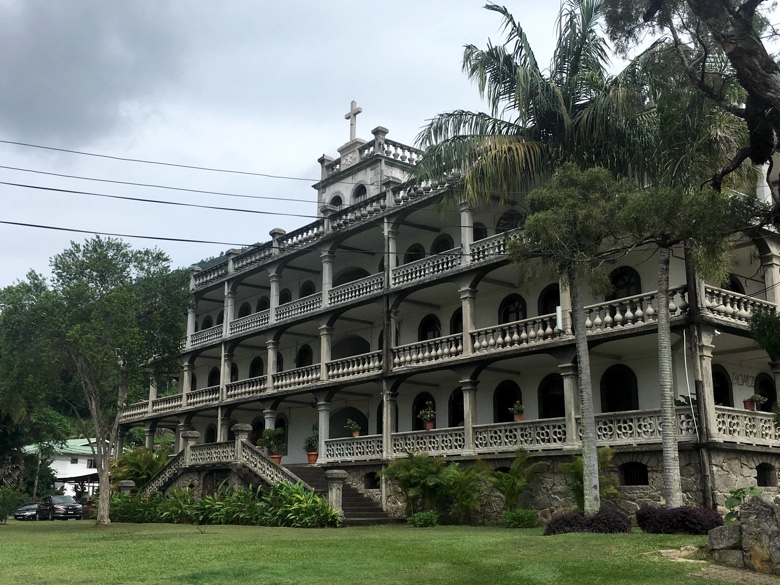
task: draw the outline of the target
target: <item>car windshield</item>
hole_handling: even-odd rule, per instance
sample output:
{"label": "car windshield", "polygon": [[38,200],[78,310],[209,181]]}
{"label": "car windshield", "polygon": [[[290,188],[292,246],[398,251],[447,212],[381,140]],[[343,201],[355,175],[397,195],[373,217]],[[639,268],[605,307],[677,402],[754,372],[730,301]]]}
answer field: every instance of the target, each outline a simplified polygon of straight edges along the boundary
{"label": "car windshield", "polygon": [[37,508],[38,504],[36,503],[27,503],[22,505],[17,509],[21,510],[32,509]]}
{"label": "car windshield", "polygon": [[52,503],[57,504],[75,504],[76,502],[73,497],[69,496],[53,496],[51,499]]}

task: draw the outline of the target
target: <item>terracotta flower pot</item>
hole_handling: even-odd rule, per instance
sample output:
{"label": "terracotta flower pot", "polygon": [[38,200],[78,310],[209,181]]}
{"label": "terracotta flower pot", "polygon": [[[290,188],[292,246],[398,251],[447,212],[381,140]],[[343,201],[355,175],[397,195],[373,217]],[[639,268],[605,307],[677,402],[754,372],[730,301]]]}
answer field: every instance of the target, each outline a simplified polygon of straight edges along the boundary
{"label": "terracotta flower pot", "polygon": [[356,431],[352,431],[352,436],[355,437],[359,437],[360,435],[360,431],[358,430]]}
{"label": "terracotta flower pot", "polygon": [[270,454],[270,459],[275,462],[281,465],[282,455],[276,455],[272,454],[271,456]]}
{"label": "terracotta flower pot", "polygon": [[744,399],[743,404],[744,409],[751,411],[755,411],[755,402],[751,400],[745,400]]}
{"label": "terracotta flower pot", "polygon": [[516,422],[520,422],[524,420],[524,413],[514,413],[514,421]]}
{"label": "terracotta flower pot", "polygon": [[433,430],[435,427],[435,423],[432,421],[425,421],[425,430]]}
{"label": "terracotta flower pot", "polygon": [[310,464],[314,464],[317,462],[318,456],[318,452],[314,451],[316,452],[307,452],[308,463]]}

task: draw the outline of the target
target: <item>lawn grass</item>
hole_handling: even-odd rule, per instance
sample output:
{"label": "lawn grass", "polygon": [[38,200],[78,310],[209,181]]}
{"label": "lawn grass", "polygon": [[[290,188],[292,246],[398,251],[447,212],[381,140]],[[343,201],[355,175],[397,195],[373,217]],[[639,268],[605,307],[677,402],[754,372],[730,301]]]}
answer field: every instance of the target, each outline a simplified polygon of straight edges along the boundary
{"label": "lawn grass", "polygon": [[[257,527],[113,524],[107,528],[98,528],[92,521],[44,522],[9,522],[0,528],[0,578],[3,583],[68,584],[301,584],[491,584],[509,583],[571,585],[596,584],[669,585],[702,583],[701,578],[686,576],[702,565],[674,562],[647,552],[690,545],[703,545],[707,537],[654,535],[638,533],[617,535],[577,534],[543,537],[540,529],[512,530],[495,527],[441,527],[418,529],[403,525],[314,530]],[[705,581],[709,585],[724,585],[718,581]]]}

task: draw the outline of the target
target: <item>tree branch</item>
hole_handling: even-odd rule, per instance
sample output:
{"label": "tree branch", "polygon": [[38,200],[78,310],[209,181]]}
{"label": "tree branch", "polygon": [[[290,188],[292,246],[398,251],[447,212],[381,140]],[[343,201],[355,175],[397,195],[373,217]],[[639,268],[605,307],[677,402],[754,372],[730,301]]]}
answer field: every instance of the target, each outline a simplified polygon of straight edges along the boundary
{"label": "tree branch", "polygon": [[737,9],[737,16],[747,22],[752,22],[757,8],[764,0],[747,0]]}
{"label": "tree branch", "polygon": [[742,147],[737,153],[731,161],[714,174],[712,178],[702,183],[701,187],[709,183],[714,190],[721,193],[722,180],[729,174],[736,170],[750,155],[751,151],[751,147]]}

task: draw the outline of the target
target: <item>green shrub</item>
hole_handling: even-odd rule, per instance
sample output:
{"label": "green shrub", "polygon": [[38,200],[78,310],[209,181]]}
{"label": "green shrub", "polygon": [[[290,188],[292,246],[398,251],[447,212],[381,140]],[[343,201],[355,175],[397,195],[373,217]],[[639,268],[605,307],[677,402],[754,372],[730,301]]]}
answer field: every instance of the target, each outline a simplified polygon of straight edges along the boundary
{"label": "green shrub", "polygon": [[115,494],[111,496],[110,511],[110,516],[111,520],[117,522],[140,523],[149,523],[162,522],[160,508],[165,499],[164,495],[158,492],[151,496],[146,496],[142,497],[135,494]]}
{"label": "green shrub", "polygon": [[160,516],[164,521],[176,524],[186,524],[193,523],[194,519],[193,515],[194,509],[192,496],[188,488],[175,488],[161,503],[159,507]]}
{"label": "green shrub", "polygon": [[11,515],[18,505],[21,504],[25,497],[20,491],[7,487],[2,486],[0,489],[0,524],[5,524],[8,516]]}
{"label": "green shrub", "polygon": [[523,509],[516,509],[514,510],[504,512],[502,516],[502,525],[507,528],[532,528],[538,525],[537,518],[537,514],[535,510]]}
{"label": "green shrub", "polygon": [[312,490],[308,490],[300,483],[293,485],[278,483],[271,487],[265,501],[265,505],[261,506],[262,524],[270,526],[309,528],[332,526],[339,526],[339,513],[330,507],[326,501]]}
{"label": "green shrub", "polygon": [[461,523],[470,523],[472,512],[480,507],[483,503],[487,494],[488,472],[484,465],[478,462],[472,465],[462,466],[457,463],[451,463],[443,469],[441,481],[442,496],[447,495],[450,502],[453,516]]}
{"label": "green shrub", "polygon": [[503,512],[511,512],[517,509],[521,495],[527,490],[529,486],[530,476],[541,462],[529,463],[529,453],[521,448],[517,453],[508,471],[494,471],[491,473],[490,480],[493,487],[502,497],[503,501]]}
{"label": "green shrub", "polygon": [[407,452],[407,457],[394,460],[382,473],[388,479],[396,483],[405,498],[406,512],[407,518],[423,509],[437,510],[441,505],[447,496],[447,490],[443,488],[446,482],[443,473],[446,463],[443,459],[430,457],[425,453],[415,453]]}
{"label": "green shrub", "polygon": [[432,527],[438,524],[439,517],[438,513],[432,510],[428,510],[430,511],[418,512],[408,517],[407,522],[411,525],[417,528]]}
{"label": "green shrub", "polygon": [[113,484],[121,480],[131,480],[135,482],[136,489],[140,489],[147,483],[167,464],[169,453],[166,449],[151,450],[144,447],[139,447],[123,454],[110,464],[111,480]]}

